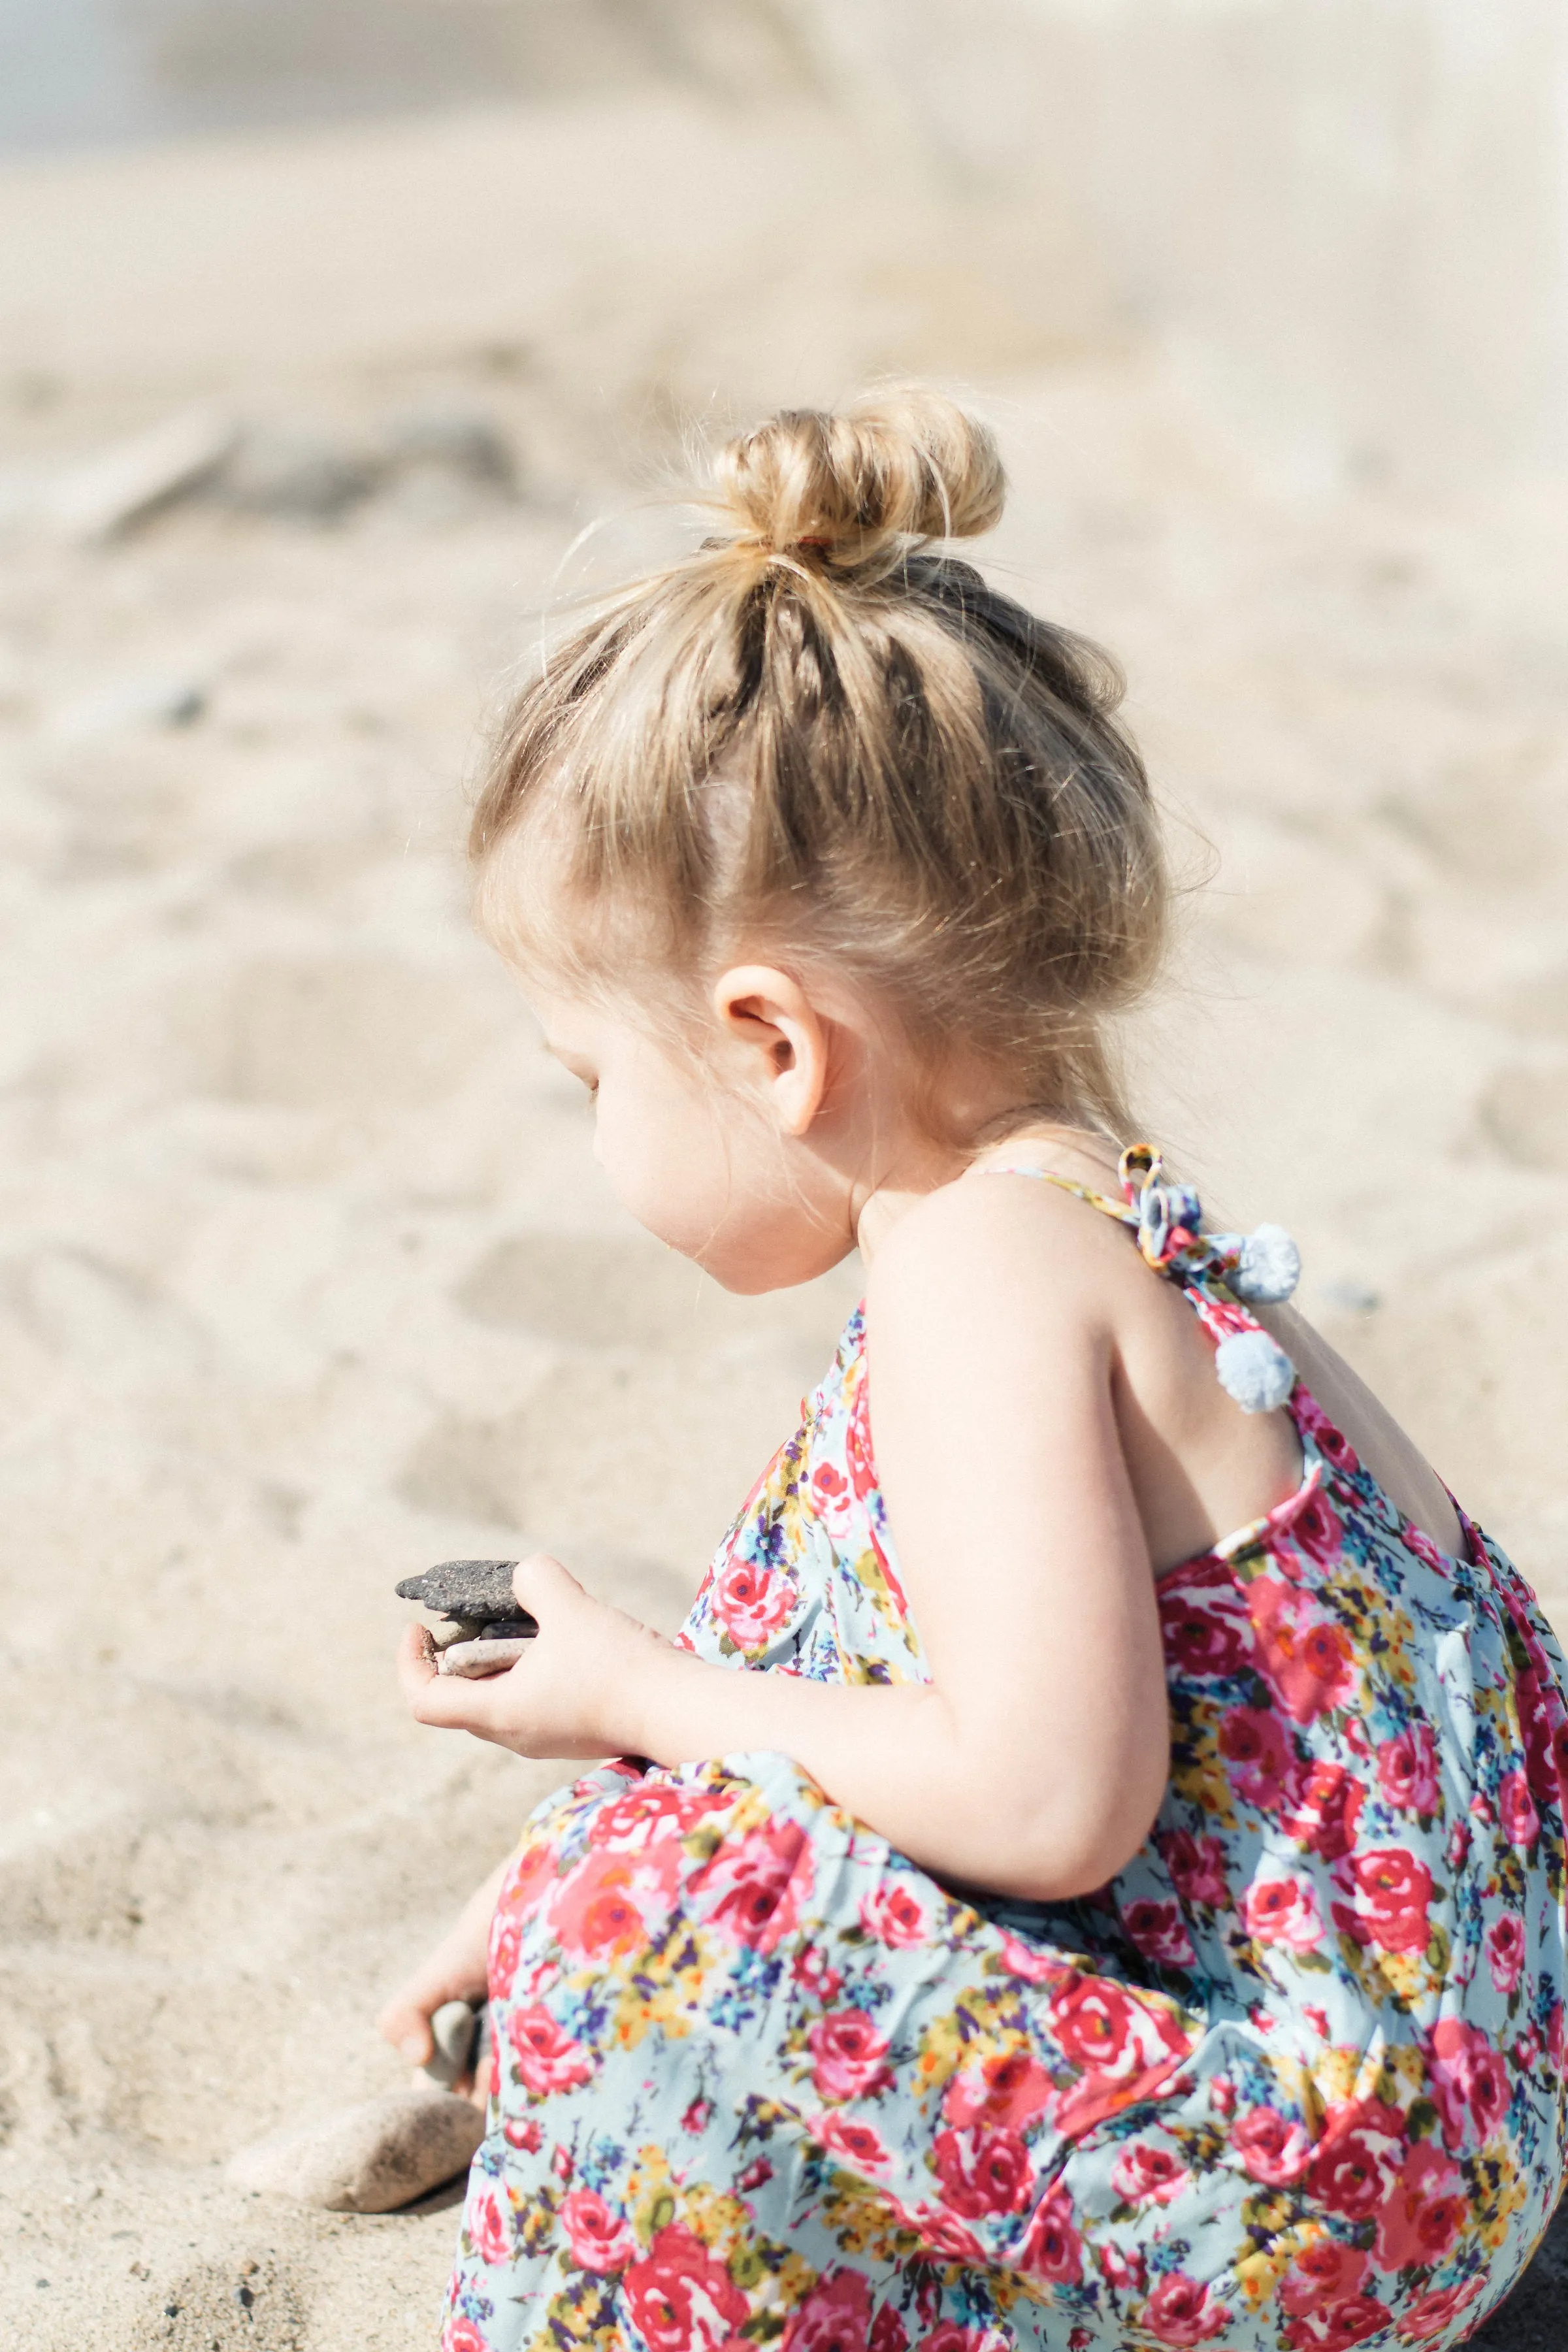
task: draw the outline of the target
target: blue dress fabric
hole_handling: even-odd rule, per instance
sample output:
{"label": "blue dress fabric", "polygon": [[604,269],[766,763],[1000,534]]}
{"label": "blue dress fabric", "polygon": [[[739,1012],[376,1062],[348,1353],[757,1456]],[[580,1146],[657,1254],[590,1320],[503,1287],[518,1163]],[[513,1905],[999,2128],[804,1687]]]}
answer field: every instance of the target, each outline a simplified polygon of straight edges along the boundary
{"label": "blue dress fabric", "polygon": [[[497,2058],[485,2139],[473,2166],[442,2339],[445,2352],[595,2346],[605,2352],[991,2352],[1205,2346],[1229,2352],[1459,2345],[1509,2290],[1552,2213],[1564,2177],[1564,1798],[1568,1749],[1563,1659],[1531,1591],[1500,1549],[1466,1519],[1464,1557],[1448,1558],[1401,1514],[1282,1359],[1303,1465],[1299,1488],[1269,1515],[1160,1580],[1173,1764],[1158,1822],[1134,1861],[1092,1898],[1037,1906],[944,1886],[848,1814],[784,1756],[750,1753],[673,1769],[610,1765],[535,1812],[501,1893],[489,1961]],[[858,1685],[931,1679],[875,1475],[864,1318],[853,1315],[828,1373],[721,1544],[680,1640],[716,1665]],[[1152,1267],[1185,1290],[1217,1347],[1261,1331],[1244,1303],[1246,1250],[1203,1234],[1196,1201],[1136,1152],[1124,1162],[1124,1218]],[[1265,1346],[1231,1351],[1238,1378],[1279,1380]]]}

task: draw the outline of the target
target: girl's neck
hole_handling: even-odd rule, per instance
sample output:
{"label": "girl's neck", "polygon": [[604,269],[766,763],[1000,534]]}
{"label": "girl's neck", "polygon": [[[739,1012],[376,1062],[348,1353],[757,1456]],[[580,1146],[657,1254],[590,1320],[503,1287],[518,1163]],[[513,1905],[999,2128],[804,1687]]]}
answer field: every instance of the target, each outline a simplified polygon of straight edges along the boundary
{"label": "girl's neck", "polygon": [[855,1231],[860,1255],[868,1267],[897,1223],[931,1193],[974,1171],[1012,1166],[1047,1169],[1095,1187],[1114,1184],[1116,1152],[1100,1135],[1069,1120],[1035,1118],[994,1140],[969,1148],[943,1144],[935,1139],[910,1142],[885,1175],[855,1206]]}

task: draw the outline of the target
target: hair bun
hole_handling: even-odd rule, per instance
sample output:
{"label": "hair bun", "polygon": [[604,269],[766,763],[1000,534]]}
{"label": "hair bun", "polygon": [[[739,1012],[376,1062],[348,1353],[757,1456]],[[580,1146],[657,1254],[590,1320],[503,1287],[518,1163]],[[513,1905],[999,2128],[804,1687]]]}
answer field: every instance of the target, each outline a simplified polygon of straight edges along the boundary
{"label": "hair bun", "polygon": [[738,528],[739,541],[771,555],[807,553],[841,570],[858,571],[894,557],[912,541],[975,536],[994,527],[1003,511],[1006,478],[990,429],[935,391],[916,387],[870,395],[839,415],[813,410],[784,411],[722,449],[715,467],[720,501]]}

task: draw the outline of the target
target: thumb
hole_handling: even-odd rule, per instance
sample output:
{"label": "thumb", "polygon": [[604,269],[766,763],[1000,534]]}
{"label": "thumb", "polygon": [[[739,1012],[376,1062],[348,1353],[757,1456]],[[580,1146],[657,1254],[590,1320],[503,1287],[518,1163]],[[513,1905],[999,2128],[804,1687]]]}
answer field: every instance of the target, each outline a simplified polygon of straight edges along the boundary
{"label": "thumb", "polygon": [[552,1556],[540,1552],[529,1556],[516,1564],[512,1578],[513,1593],[520,1606],[542,1623],[548,1613],[574,1599],[585,1597],[583,1585],[569,1570]]}

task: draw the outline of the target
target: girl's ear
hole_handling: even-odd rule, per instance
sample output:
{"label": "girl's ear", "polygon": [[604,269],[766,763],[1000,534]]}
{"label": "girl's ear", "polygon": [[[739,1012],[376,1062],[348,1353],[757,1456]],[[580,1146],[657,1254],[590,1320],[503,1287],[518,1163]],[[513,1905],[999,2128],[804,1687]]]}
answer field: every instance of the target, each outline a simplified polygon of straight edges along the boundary
{"label": "girl's ear", "polygon": [[727,1049],[740,1056],[741,1079],[765,1107],[784,1132],[799,1137],[809,1129],[823,1104],[828,1086],[831,1029],[798,982],[773,967],[745,964],[727,971],[714,985],[710,1000]]}

